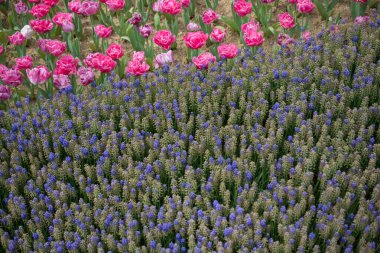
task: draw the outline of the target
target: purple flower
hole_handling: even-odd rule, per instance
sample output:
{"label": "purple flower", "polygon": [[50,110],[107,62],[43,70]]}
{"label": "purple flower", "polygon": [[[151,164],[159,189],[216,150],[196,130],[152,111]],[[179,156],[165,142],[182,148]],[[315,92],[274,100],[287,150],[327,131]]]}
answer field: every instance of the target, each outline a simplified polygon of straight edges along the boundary
{"label": "purple flower", "polygon": [[148,38],[151,34],[153,31],[153,27],[150,25],[144,25],[138,28],[141,35],[142,36],[145,38]]}

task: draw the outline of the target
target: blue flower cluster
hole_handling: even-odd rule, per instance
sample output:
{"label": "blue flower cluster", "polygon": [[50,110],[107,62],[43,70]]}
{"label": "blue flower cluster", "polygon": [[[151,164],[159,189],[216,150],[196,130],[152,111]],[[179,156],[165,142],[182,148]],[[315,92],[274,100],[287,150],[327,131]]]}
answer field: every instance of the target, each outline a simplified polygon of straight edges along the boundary
{"label": "blue flower cluster", "polygon": [[348,27],[341,32],[327,29],[305,42],[271,53],[261,50],[255,55],[244,49],[236,59],[217,62],[202,72],[193,66],[165,68],[138,78],[130,77],[119,81],[111,75],[105,85],[89,89],[79,96],[63,91],[37,108],[27,98],[7,112],[0,112],[0,252],[253,252],[380,252],[380,246],[380,20],[373,19],[368,26]]}

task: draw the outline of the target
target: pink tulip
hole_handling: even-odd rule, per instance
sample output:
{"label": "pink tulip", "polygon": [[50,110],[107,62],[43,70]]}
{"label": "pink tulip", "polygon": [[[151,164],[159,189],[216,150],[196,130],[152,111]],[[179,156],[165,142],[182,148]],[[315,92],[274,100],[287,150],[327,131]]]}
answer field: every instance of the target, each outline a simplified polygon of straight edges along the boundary
{"label": "pink tulip", "polygon": [[205,11],[202,16],[202,20],[204,24],[210,25],[212,23],[216,20],[220,18],[220,15],[215,12],[214,10],[210,9],[209,9]]}
{"label": "pink tulip", "polygon": [[189,22],[189,23],[186,28],[187,30],[187,31],[191,32],[195,32],[200,30],[201,28],[198,24],[193,22]]}
{"label": "pink tulip", "polygon": [[182,4],[176,0],[166,0],[162,3],[161,7],[161,11],[164,13],[168,14],[175,15],[179,14],[182,10]]}
{"label": "pink tulip", "polygon": [[126,68],[126,72],[131,74],[135,76],[139,76],[145,73],[149,70],[150,66],[145,62],[145,58],[144,53],[143,51],[137,51],[139,52],[134,52],[132,59],[133,60],[129,62],[127,67]]}
{"label": "pink tulip", "polygon": [[366,24],[364,23],[369,23],[370,19],[370,17],[368,16],[359,16],[355,18],[354,23],[354,24],[358,26],[359,25]]}
{"label": "pink tulip", "polygon": [[75,28],[74,24],[71,22],[67,20],[65,20],[64,22],[63,20],[62,29],[63,31],[67,33],[68,33],[74,30]]}
{"label": "pink tulip", "polygon": [[158,0],[158,1],[153,3],[152,6],[153,11],[158,12],[162,12],[162,6],[165,0]]}
{"label": "pink tulip", "polygon": [[25,57],[16,58],[15,70],[16,69],[20,70],[23,69],[27,69],[31,68],[33,64],[33,60],[31,56],[23,56]]}
{"label": "pink tulip", "polygon": [[199,32],[188,32],[183,38],[184,41],[186,46],[189,48],[194,49],[198,49],[202,47],[206,44],[208,37],[209,36],[201,31],[197,31]]}
{"label": "pink tulip", "polygon": [[0,79],[2,78],[2,74],[3,76],[8,69],[4,64],[0,64]]}
{"label": "pink tulip", "polygon": [[22,82],[22,76],[20,71],[16,69],[7,69],[1,76],[1,78],[6,85],[15,87],[19,86]]}
{"label": "pink tulip", "polygon": [[16,13],[20,15],[20,14],[24,14],[28,12],[28,10],[29,10],[27,5],[21,1],[18,1],[15,5],[15,9]]}
{"label": "pink tulip", "polygon": [[58,4],[59,0],[42,0],[43,3],[52,7]]}
{"label": "pink tulip", "polygon": [[251,13],[252,9],[252,3],[248,2],[244,0],[235,0],[233,4],[233,8],[237,15],[241,17],[243,17]]}
{"label": "pink tulip", "polygon": [[53,27],[53,23],[49,20],[30,20],[30,25],[37,33],[41,34],[49,32]]}
{"label": "pink tulip", "polygon": [[5,49],[1,44],[0,47],[0,56],[4,53]]}
{"label": "pink tulip", "polygon": [[81,7],[82,5],[80,0],[74,0],[68,3],[68,7],[70,11],[77,14],[81,14]]}
{"label": "pink tulip", "polygon": [[283,28],[288,29],[293,28],[295,26],[295,22],[293,17],[287,12],[284,13],[280,14],[279,13],[278,17],[280,24]]}
{"label": "pink tulip", "polygon": [[106,26],[102,25],[96,25],[94,29],[96,34],[97,34],[98,37],[103,38],[107,38],[111,35],[112,31],[112,26],[111,26],[107,28]]}
{"label": "pink tulip", "polygon": [[42,52],[49,53],[57,57],[63,54],[66,50],[66,43],[58,40],[43,39],[39,39],[38,41],[38,45]]}
{"label": "pink tulip", "polygon": [[135,61],[133,60],[129,62],[127,68],[126,67],[126,72],[135,76],[139,76],[147,72],[149,69],[150,68],[148,64],[145,62]]}
{"label": "pink tulip", "polygon": [[72,55],[64,55],[66,56],[62,56],[56,63],[56,68],[54,72],[54,74],[61,74],[65,75],[76,74],[76,70],[79,60],[74,58]]}
{"label": "pink tulip", "polygon": [[256,22],[253,19],[252,21],[242,24],[241,29],[243,33],[245,33],[249,30],[251,30],[258,31],[260,28],[260,23]]}
{"label": "pink tulip", "polygon": [[55,87],[59,89],[63,89],[71,86],[71,84],[70,79],[68,75],[58,74],[54,74],[53,77],[53,83]]}
{"label": "pink tulip", "polygon": [[217,50],[220,57],[221,58],[225,58],[229,59],[233,58],[237,55],[238,51],[238,50],[237,46],[233,43],[229,43],[231,44],[222,44],[219,46],[218,46]]}
{"label": "pink tulip", "polygon": [[165,50],[169,50],[171,46],[176,40],[176,36],[172,34],[170,30],[161,30],[157,32],[156,33],[153,38],[153,42],[157,45],[161,47]]}
{"label": "pink tulip", "polygon": [[59,12],[52,18],[54,19],[52,19],[55,24],[59,26],[62,26],[65,21],[67,21],[72,22],[73,18],[72,14],[70,13],[65,13]]}
{"label": "pink tulip", "polygon": [[303,32],[302,34],[302,38],[306,41],[307,41],[311,38],[311,34],[310,31],[306,30],[308,31]]}
{"label": "pink tulip", "polygon": [[313,10],[315,6],[311,0],[297,0],[296,6],[297,10],[301,13],[309,13]]}
{"label": "pink tulip", "polygon": [[94,74],[91,68],[87,68],[83,66],[78,69],[77,74],[79,77],[80,81],[83,86],[87,86],[88,84],[93,82],[94,80]]}
{"label": "pink tulip", "polygon": [[94,1],[92,1],[86,0],[82,2],[80,7],[79,9],[79,13],[85,16],[88,16],[93,15],[97,13],[99,8],[99,3]]}
{"label": "pink tulip", "polygon": [[16,45],[21,45],[25,42],[26,38],[26,37],[21,34],[21,32],[15,32],[17,33],[12,34],[14,35],[8,36],[8,38],[11,44]]}
{"label": "pink tulip", "polygon": [[180,0],[182,7],[185,8],[189,7],[190,3],[190,0]]}
{"label": "pink tulip", "polygon": [[216,57],[210,53],[209,52],[205,52],[205,53],[198,55],[200,56],[194,57],[193,57],[192,61],[194,64],[198,69],[202,69],[206,68],[207,69],[209,64],[216,61]]}
{"label": "pink tulip", "polygon": [[218,28],[214,28],[210,35],[210,39],[214,42],[222,42],[224,39],[226,35],[226,32],[223,30]]}
{"label": "pink tulip", "polygon": [[85,60],[84,58],[83,63],[87,66],[91,68],[95,68],[95,65],[96,59],[100,57],[101,55],[102,54],[97,52],[95,53],[91,53],[85,57]]}
{"label": "pink tulip", "polygon": [[34,6],[33,6],[31,10],[28,12],[31,14],[35,17],[39,19],[40,19],[46,16],[50,10],[51,7],[49,5],[43,4],[38,4]]}
{"label": "pink tulip", "polygon": [[85,65],[91,68],[97,69],[103,73],[108,73],[112,71],[116,66],[117,64],[112,58],[107,55],[103,55],[103,54],[96,52],[98,53],[92,53],[86,56],[86,57],[83,61]]}
{"label": "pink tulip", "polygon": [[123,10],[122,9],[124,8],[125,2],[124,0],[107,0],[106,3],[109,7],[111,11]]}
{"label": "pink tulip", "polygon": [[141,61],[139,62],[145,61],[145,55],[144,51],[136,51],[133,53],[132,60]]}
{"label": "pink tulip", "polygon": [[120,44],[112,43],[111,43],[106,51],[106,54],[110,57],[115,60],[122,58],[124,54],[122,46]]}
{"label": "pink tulip", "polygon": [[156,68],[163,67],[164,65],[172,63],[174,60],[173,54],[174,55],[172,50],[167,51],[169,52],[158,54],[155,58],[153,63],[155,67]]}
{"label": "pink tulip", "polygon": [[38,66],[32,69],[28,69],[26,70],[27,76],[30,82],[35,85],[42,84],[46,82],[51,76],[51,71],[50,73],[46,66],[41,66],[43,65],[39,66]]}
{"label": "pink tulip", "polygon": [[0,85],[0,100],[4,101],[10,98],[11,96],[11,89],[8,87],[4,85]]}
{"label": "pink tulip", "polygon": [[258,32],[252,29],[250,30],[246,30],[246,31],[243,35],[244,40],[247,46],[260,46],[263,42],[264,41],[263,34],[262,32]]}

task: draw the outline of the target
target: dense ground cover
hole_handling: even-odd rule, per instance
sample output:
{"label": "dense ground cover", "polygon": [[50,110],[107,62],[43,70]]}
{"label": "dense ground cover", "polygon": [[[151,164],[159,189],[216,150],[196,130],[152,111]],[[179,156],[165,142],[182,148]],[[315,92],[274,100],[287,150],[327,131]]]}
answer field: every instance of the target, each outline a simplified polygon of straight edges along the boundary
{"label": "dense ground cover", "polygon": [[378,252],[380,248],[380,160],[379,130],[380,110],[379,98],[380,72],[380,20],[374,15],[368,24],[326,29],[310,39],[295,43],[294,47],[275,52],[259,49],[255,56],[250,49],[243,49],[236,58],[210,63],[207,69],[199,70],[194,65],[167,67],[135,77],[130,75],[120,81],[113,73],[103,85],[97,85],[76,96],[66,89],[50,100],[41,102],[40,108],[25,98],[8,111],[0,111],[0,251],[76,252],[117,251],[140,252],[156,251],[179,252],[247,252],[254,251],[291,252],[340,252]]}

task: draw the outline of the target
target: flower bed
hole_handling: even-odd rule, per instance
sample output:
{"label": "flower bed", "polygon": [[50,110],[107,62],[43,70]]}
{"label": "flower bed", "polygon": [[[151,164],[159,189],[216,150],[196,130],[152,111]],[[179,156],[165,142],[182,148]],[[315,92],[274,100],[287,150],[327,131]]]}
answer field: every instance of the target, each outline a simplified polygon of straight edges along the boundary
{"label": "flower bed", "polygon": [[[33,102],[41,97],[50,98],[59,90],[70,87],[75,94],[80,94],[91,82],[102,83],[113,70],[122,79],[126,73],[136,76],[178,62],[192,62],[200,69],[221,58],[232,58],[236,56],[237,49],[247,45],[254,52],[263,45],[269,45],[268,41],[277,41],[278,46],[290,48],[295,41],[309,38],[313,26],[340,24],[344,18],[350,17],[357,24],[365,23],[369,20],[367,8],[380,8],[377,0],[328,0],[324,1],[308,0],[249,0],[208,0],[204,1],[190,0],[140,0],[134,1],[114,0],[0,0],[0,108],[9,107],[10,101],[18,101],[22,97],[30,96]],[[344,6],[346,11],[340,12],[335,10]],[[316,25],[315,20],[321,22]]]}
{"label": "flower bed", "polygon": [[254,251],[319,252],[379,252],[380,209],[379,130],[380,111],[379,98],[380,76],[380,20],[372,19],[366,26],[322,30],[317,36],[295,44],[293,48],[272,53],[259,49],[256,55],[246,48],[234,58],[208,63],[208,69],[198,69],[192,64],[182,67],[165,67],[138,77],[130,75],[120,81],[116,75],[109,76],[105,82],[76,96],[66,89],[50,100],[41,101],[40,109],[27,98],[6,112],[0,111],[0,251],[21,252],[95,252],[101,249],[114,252],[249,252]]}

